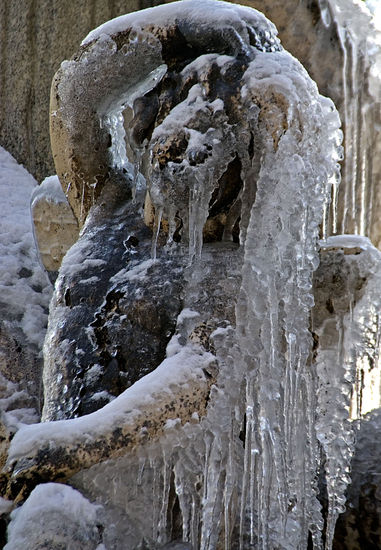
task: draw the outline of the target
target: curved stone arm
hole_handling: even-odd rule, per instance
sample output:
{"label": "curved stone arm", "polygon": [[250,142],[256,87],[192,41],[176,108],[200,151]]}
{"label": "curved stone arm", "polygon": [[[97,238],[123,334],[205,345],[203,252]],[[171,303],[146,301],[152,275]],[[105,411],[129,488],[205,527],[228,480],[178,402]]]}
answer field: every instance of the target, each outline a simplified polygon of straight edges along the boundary
{"label": "curved stone arm", "polygon": [[99,462],[125,454],[133,448],[147,441],[158,437],[175,422],[194,422],[205,414],[212,386],[216,382],[217,365],[215,356],[194,346],[186,346],[174,355],[166,359],[156,370],[137,382],[112,402],[96,412],[79,418],[24,426],[17,432],[10,446],[6,469],[9,476],[6,492],[6,496],[17,501],[24,499],[37,483],[56,480],[64,481],[79,471]]}
{"label": "curved stone arm", "polygon": [[[82,226],[90,208],[107,180],[123,176],[123,164],[114,159],[112,149],[113,133],[124,132],[123,125],[117,122],[126,106],[132,107],[136,98],[141,98],[156,87],[164,76],[179,73],[190,60],[211,52],[232,55],[244,60],[252,49],[273,51],[280,48],[275,35],[275,27],[261,14],[252,9],[220,3],[218,7],[218,23],[215,16],[216,4],[204,1],[177,2],[121,17],[107,23],[91,33],[71,60],[62,63],[52,82],[50,113],[50,130],[52,151],[57,173],[75,215]],[[156,111],[145,125],[150,127],[158,124]],[[140,116],[137,131],[142,131]],[[165,112],[165,105],[161,105],[161,111]]]}

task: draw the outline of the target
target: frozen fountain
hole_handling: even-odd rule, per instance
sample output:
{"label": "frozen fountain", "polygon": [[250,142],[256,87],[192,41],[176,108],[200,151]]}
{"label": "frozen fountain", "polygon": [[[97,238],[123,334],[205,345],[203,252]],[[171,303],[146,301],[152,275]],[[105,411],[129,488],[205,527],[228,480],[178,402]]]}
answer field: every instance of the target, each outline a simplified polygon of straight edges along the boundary
{"label": "frozen fountain", "polygon": [[[337,516],[343,511],[354,444],[353,420],[364,414],[361,380],[377,371],[380,253],[363,237],[327,237],[331,195],[337,196],[343,150],[339,116],[331,100],[322,97],[303,67],[281,47],[275,28],[259,11],[214,0],[186,0],[120,17],[92,31],[72,60],[63,63],[53,82],[51,109],[52,146],[60,182],[82,231],[64,258],[55,287],[44,348],[44,400],[43,423],[21,428],[12,440],[8,461],[11,478],[8,495],[20,501],[35,484],[61,479],[74,487],[98,507],[75,500],[89,520],[103,524],[102,532],[87,538],[100,548],[162,548],[177,540],[190,549],[331,550]],[[66,503],[76,499],[69,489]],[[48,484],[49,499],[55,488]]]}

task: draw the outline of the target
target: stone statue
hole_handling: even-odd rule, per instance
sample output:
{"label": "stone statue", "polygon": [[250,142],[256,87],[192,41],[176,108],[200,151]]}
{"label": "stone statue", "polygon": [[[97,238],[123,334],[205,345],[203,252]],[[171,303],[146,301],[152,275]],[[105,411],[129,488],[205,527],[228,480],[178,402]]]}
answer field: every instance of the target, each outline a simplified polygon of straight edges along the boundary
{"label": "stone statue", "polygon": [[[322,97],[304,69],[279,43],[274,26],[256,10],[213,0],[185,0],[112,20],[91,33],[71,60],[63,62],[53,81],[51,100],[51,140],[57,173],[70,207],[63,218],[73,231],[59,254],[64,253],[80,228],[78,240],[69,248],[59,269],[46,266],[56,280],[44,350],[44,406],[41,424],[20,428],[11,443],[3,484],[7,496],[20,503],[37,484],[30,498],[37,499],[44,481],[66,481],[101,508],[97,511],[72,491],[56,491],[85,511],[88,548],[122,548],[126,539],[132,548],[253,548],[262,543],[263,548],[306,548],[310,540],[321,549],[324,517],[326,548],[331,547],[336,519],[343,508],[347,469],[353,452],[353,433],[348,418],[358,362],[364,358],[363,350],[353,359],[357,342],[351,338],[348,310],[358,332],[363,314],[362,293],[380,260],[375,250],[361,241],[329,241],[323,245],[324,274],[317,272],[320,226],[339,175],[339,161],[342,155],[340,121],[332,102]],[[353,275],[356,292],[351,303],[330,271],[343,273],[351,261],[366,265]],[[330,408],[326,392],[332,377],[336,377],[335,409]],[[345,337],[349,350],[337,362],[329,360]],[[321,510],[325,498],[315,478],[323,471],[328,509]],[[43,211],[43,196],[31,206],[34,213]],[[12,543],[15,549],[19,527],[14,523]],[[328,285],[338,300],[325,296]]]}

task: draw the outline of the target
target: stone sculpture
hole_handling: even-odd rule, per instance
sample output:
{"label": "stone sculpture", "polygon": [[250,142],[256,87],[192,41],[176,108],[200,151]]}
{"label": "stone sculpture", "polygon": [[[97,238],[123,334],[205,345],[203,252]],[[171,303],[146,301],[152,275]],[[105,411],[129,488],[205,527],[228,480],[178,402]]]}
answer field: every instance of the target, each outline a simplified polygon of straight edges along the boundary
{"label": "stone sculpture", "polygon": [[[256,11],[211,0],[186,0],[109,22],[89,35],[73,59],[63,63],[52,84],[51,137],[57,172],[81,233],[62,261],[55,287],[44,348],[44,407],[41,425],[21,428],[12,440],[2,484],[8,497],[21,503],[36,484],[56,480],[70,483],[102,508],[101,529],[96,528],[93,505],[80,501],[91,517],[86,543],[118,549],[127,535],[131,548],[188,547],[207,549],[256,547],[307,548],[309,542],[322,549],[323,514],[316,474],[324,468],[327,491],[326,549],[331,547],[335,522],[343,507],[347,468],[354,448],[346,418],[357,371],[348,335],[350,353],[328,367],[326,358],[338,351],[342,337],[336,321],[352,307],[361,314],[362,288],[372,288],[373,267],[380,259],[360,241],[323,244],[323,272],[316,272],[314,293],[317,306],[309,323],[313,299],[313,274],[318,265],[319,227],[329,200],[332,182],[337,184],[341,154],[339,120],[332,103],[321,96],[301,65],[281,48],[274,26]],[[331,270],[346,271],[345,252],[359,272],[351,305],[331,277]],[[330,409],[325,393],[333,374],[336,378],[336,409]],[[10,538],[18,531],[18,514],[30,521],[31,499],[13,518]],[[59,494],[57,487],[39,485],[37,491]],[[325,293],[329,286],[338,298],[330,302]]]}

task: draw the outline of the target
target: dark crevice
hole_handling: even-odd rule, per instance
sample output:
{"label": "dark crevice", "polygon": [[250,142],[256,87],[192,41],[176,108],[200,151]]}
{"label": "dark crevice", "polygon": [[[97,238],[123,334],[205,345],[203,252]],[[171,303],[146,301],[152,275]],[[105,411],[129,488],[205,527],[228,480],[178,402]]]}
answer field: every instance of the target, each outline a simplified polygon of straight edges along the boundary
{"label": "dark crevice", "polygon": [[183,536],[183,532],[182,527],[183,523],[183,519],[179,502],[178,496],[175,489],[175,476],[173,470],[171,474],[169,493],[168,501],[167,518],[167,524],[170,530],[170,540],[173,541],[178,540],[182,540]]}
{"label": "dark crevice", "polygon": [[[237,154],[229,164],[225,172],[220,178],[211,198],[209,205],[209,215],[204,230],[204,242],[217,242],[227,238],[235,242],[239,243],[240,207],[234,220],[233,207],[235,211],[239,205],[238,198],[243,186],[241,175],[242,164]],[[232,227],[230,235],[226,235],[226,227],[228,223]]]}

